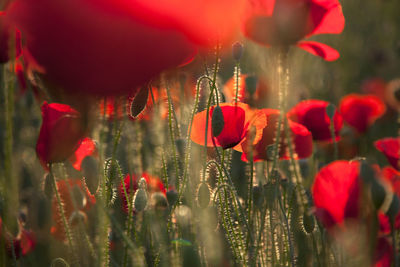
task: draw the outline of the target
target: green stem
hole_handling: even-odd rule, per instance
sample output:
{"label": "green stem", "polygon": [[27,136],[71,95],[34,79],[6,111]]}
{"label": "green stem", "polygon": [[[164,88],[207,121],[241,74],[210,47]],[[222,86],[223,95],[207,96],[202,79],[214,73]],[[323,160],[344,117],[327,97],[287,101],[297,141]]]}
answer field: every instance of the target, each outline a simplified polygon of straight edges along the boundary
{"label": "green stem", "polygon": [[56,181],[55,177],[53,174],[52,170],[52,166],[50,163],[49,168],[49,174],[51,178],[52,187],[56,197],[58,208],[58,210],[62,219],[62,221],[64,228],[65,233],[67,237],[69,248],[74,259],[76,257],[73,244],[73,240],[68,222],[65,215],[64,205],[61,199]]}

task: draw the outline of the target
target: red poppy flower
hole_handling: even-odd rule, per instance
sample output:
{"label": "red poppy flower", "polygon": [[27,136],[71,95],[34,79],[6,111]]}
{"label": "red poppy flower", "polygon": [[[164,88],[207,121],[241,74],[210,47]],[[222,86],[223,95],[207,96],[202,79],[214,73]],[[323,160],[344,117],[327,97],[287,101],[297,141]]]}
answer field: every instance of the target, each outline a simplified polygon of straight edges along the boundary
{"label": "red poppy flower", "polygon": [[[68,179],[68,181],[62,180],[57,181],[57,187],[62,201],[66,219],[70,222],[70,226],[73,221],[71,216],[73,215],[74,211],[81,212],[79,213],[85,215],[85,211],[89,210],[96,202],[95,197],[86,189],[82,186],[82,182],[78,179]],[[55,224],[51,228],[51,234],[60,240],[65,240],[65,231],[60,212],[59,212],[57,200],[54,195],[52,202],[52,206],[53,220]]]}
{"label": "red poppy flower", "polygon": [[390,267],[392,263],[393,259],[393,251],[392,246],[388,240],[388,239],[384,237],[379,237],[381,238],[378,238],[373,261],[373,266],[376,267]]}
{"label": "red poppy flower", "polygon": [[[332,138],[330,128],[331,121],[326,112],[326,108],[329,104],[328,102],[320,100],[306,100],[299,103],[288,112],[288,116],[290,119],[303,125],[311,132],[314,140],[323,141],[332,141]],[[343,123],[342,117],[336,110],[333,118],[334,122],[334,127],[336,140],[340,140],[339,132],[342,127]]]}
{"label": "red poppy flower", "polygon": [[[142,174],[140,178],[144,178],[146,181],[147,185],[147,189],[150,194],[156,192],[160,192],[164,194],[166,193],[166,190],[162,182],[158,177],[152,176],[145,172]],[[128,195],[134,195],[134,194],[138,189],[138,185],[139,179],[134,175],[130,176],[132,175],[127,174],[124,179],[125,188]],[[124,189],[123,185],[121,183],[119,187],[119,192],[120,196],[123,201],[123,209],[127,214],[128,212],[128,202],[125,196]]]}
{"label": "red poppy flower", "polygon": [[[206,1],[156,1],[66,0],[53,1],[49,0],[18,0],[11,4],[8,11],[10,21],[16,24],[23,34],[27,48],[35,61],[41,66],[47,80],[69,92],[105,95],[128,94],[163,71],[188,62],[194,56],[198,44],[205,45],[215,44],[217,34],[224,41],[227,33],[231,34],[234,26],[230,23],[237,20],[242,0]],[[226,15],[220,16],[222,9]]]}
{"label": "red poppy flower", "polygon": [[[261,111],[253,111],[245,104],[239,102],[235,104],[225,104],[227,103],[220,104],[222,111],[224,122],[224,126],[222,131],[215,139],[215,145],[225,149],[234,147],[243,142],[249,131],[251,126],[256,126],[256,131],[253,144],[257,143],[261,138],[263,129],[266,125],[266,119],[265,114]],[[191,134],[191,140],[196,143],[201,145],[205,145],[206,115],[206,109],[204,111],[197,113],[194,118]],[[207,142],[207,147],[213,147],[211,119],[214,110],[216,106],[212,106],[209,111]]]}
{"label": "red poppy flower", "polygon": [[[279,117],[279,110],[269,109],[263,109],[264,114],[266,115],[267,121],[267,126],[263,130],[262,134],[262,138],[254,145],[253,152],[253,156],[255,161],[260,160],[267,160],[267,146],[274,144],[274,140],[276,132],[277,124]],[[300,124],[293,122],[289,120],[289,127],[290,129],[295,152],[297,154],[296,158],[305,158],[309,157],[312,153],[313,144],[312,143],[312,136],[310,132],[307,128]],[[286,137],[283,128],[283,123],[282,125],[282,130],[280,136],[280,148],[279,155],[281,159],[290,159],[287,143]],[[242,160],[248,161],[249,153],[250,152],[246,140],[241,145],[241,149],[239,150],[243,152],[242,156]]]}
{"label": "red poppy flower", "polygon": [[[391,167],[384,167],[380,172],[381,176],[380,174],[382,180],[387,182],[388,187],[390,187],[391,192],[395,193],[399,198],[400,196],[400,172]],[[391,230],[389,217],[382,212],[379,212],[380,231],[384,233],[390,233]],[[395,229],[399,229],[400,227],[400,213],[398,213],[395,218],[395,226],[394,224]]]}
{"label": "red poppy flower", "polygon": [[[242,102],[247,104],[253,107],[262,108],[267,106],[268,98],[270,91],[270,89],[266,82],[253,75],[245,74],[239,75],[239,83],[238,102]],[[236,97],[236,77],[233,77],[227,81],[223,89],[224,94],[227,102],[234,102]],[[253,86],[254,88],[249,89],[249,86]],[[252,93],[251,90],[256,90]]]}
{"label": "red poppy flower", "polygon": [[36,147],[37,154],[43,166],[46,168],[48,163],[60,162],[63,161],[73,154],[74,152],[79,146],[85,134],[86,130],[80,115],[76,110],[67,105],[55,103],[48,104],[47,102],[44,102],[41,107],[42,111],[42,123]]}
{"label": "red poppy flower", "polygon": [[[21,39],[20,32],[11,26],[6,20],[6,13],[2,11],[0,11],[0,63],[6,63],[10,58],[10,53],[15,53],[15,57],[18,57],[21,53]],[[15,46],[15,51],[11,50],[9,46],[12,42]],[[9,39],[12,38],[15,37],[15,39],[13,42]]]}
{"label": "red poppy flower", "polygon": [[[20,231],[16,237],[14,237],[3,228],[1,217],[0,219],[0,242],[4,242],[5,248],[9,257],[13,257],[13,254],[18,259],[21,257],[26,255],[33,250],[36,244],[36,239],[33,232],[20,228]],[[13,253],[12,249],[14,249],[14,253]],[[22,227],[21,223],[19,226]]]}
{"label": "red poppy flower", "polygon": [[81,141],[78,148],[77,148],[73,154],[69,159],[70,162],[71,160],[72,165],[76,170],[80,171],[81,169],[81,164],[85,157],[90,156],[97,156],[97,152],[96,145],[95,141],[87,137],[82,140]]}
{"label": "red poppy flower", "polygon": [[394,138],[388,137],[390,138],[384,138],[376,141],[374,144],[377,149],[385,155],[388,161],[395,169],[399,170],[400,168],[399,164],[400,144],[400,138]]}
{"label": "red poppy flower", "polygon": [[316,210],[315,214],[317,217],[328,229],[335,225],[342,226],[346,219],[355,218],[359,217],[360,180],[359,175],[360,163],[356,161],[334,161],[321,169],[316,176],[312,188],[312,193]]}
{"label": "red poppy flower", "polygon": [[302,39],[319,34],[338,34],[342,32],[344,27],[344,19],[341,6],[338,0],[327,0],[323,1],[319,0],[256,0],[251,2],[244,24],[243,30],[245,36],[263,45],[272,46],[284,46],[295,45],[312,54],[319,56],[328,61],[336,60],[339,56],[338,52],[329,46],[313,41],[301,41]]}
{"label": "red poppy flower", "polygon": [[364,133],[367,129],[370,126],[380,117],[385,113],[386,109],[385,104],[377,96],[371,95],[367,95],[351,94],[342,98],[339,105],[339,110],[345,122],[356,129],[360,133]]}

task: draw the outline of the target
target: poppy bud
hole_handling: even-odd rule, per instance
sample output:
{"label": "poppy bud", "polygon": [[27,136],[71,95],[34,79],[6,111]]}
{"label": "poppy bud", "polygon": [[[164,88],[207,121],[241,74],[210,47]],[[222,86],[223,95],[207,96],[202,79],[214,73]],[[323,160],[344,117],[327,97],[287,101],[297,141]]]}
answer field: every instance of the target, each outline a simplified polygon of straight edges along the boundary
{"label": "poppy bud", "polygon": [[143,87],[139,89],[139,90],[134,97],[131,104],[130,109],[130,116],[134,118],[135,118],[140,115],[145,108],[146,106],[149,93],[149,86],[143,86]]}
{"label": "poppy bud", "polygon": [[247,76],[245,79],[245,84],[247,92],[249,92],[250,96],[251,96],[255,93],[257,88],[258,78],[255,76]]}
{"label": "poppy bud", "polygon": [[218,137],[221,133],[224,127],[224,119],[221,107],[219,105],[215,107],[212,114],[212,134],[214,137]]}
{"label": "poppy bud", "polygon": [[197,190],[197,200],[198,206],[203,209],[204,209],[208,207],[210,202],[210,189],[208,185],[204,182],[202,182],[199,186]]}
{"label": "poppy bud", "polygon": [[371,184],[371,195],[372,201],[375,207],[375,209],[380,209],[383,204],[385,200],[386,196],[386,191],[384,187],[378,182],[377,181]]}
{"label": "poppy bud", "polygon": [[394,194],[393,197],[393,198],[388,210],[387,210],[386,214],[390,219],[391,223],[394,222],[395,219],[400,209],[400,202],[398,196]]}
{"label": "poppy bud", "polygon": [[174,190],[173,189],[166,192],[166,194],[167,200],[170,207],[172,207],[176,202],[178,198],[178,193]]}
{"label": "poppy bud", "polygon": [[95,194],[97,192],[99,181],[98,164],[97,160],[93,157],[92,156],[88,156],[83,159],[83,160],[81,164],[81,168],[84,179],[84,183],[89,190],[91,194]]}
{"label": "poppy bud", "polygon": [[335,105],[334,105],[330,103],[330,105],[329,103],[326,107],[326,112],[329,118],[332,120],[333,116],[334,117],[336,109]]}
{"label": "poppy bud", "polygon": [[141,178],[139,182],[139,188],[136,192],[133,199],[134,205],[135,210],[138,212],[143,211],[147,206],[148,198],[146,188],[147,188],[147,184],[144,178]]}
{"label": "poppy bud", "polygon": [[302,217],[302,222],[303,230],[306,232],[304,233],[311,234],[315,229],[315,220],[313,215],[305,211]]}
{"label": "poppy bud", "polygon": [[239,42],[235,42],[232,46],[232,55],[235,61],[240,61],[241,58],[243,53],[243,45]]}

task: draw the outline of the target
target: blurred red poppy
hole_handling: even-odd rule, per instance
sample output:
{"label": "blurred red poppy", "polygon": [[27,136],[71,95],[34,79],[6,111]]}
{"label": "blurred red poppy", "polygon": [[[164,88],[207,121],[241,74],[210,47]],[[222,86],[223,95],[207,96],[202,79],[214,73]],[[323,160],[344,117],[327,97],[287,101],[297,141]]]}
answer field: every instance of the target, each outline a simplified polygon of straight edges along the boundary
{"label": "blurred red poppy", "polygon": [[86,128],[79,113],[74,109],[67,105],[55,103],[50,103],[44,102],[41,107],[42,113],[42,123],[36,147],[36,152],[43,166],[47,169],[47,164],[49,163],[60,162],[65,160],[74,153],[74,152],[79,146],[85,136]]}
{"label": "blurred red poppy", "polygon": [[[254,75],[243,74],[239,76],[239,82],[238,102],[242,102],[247,104],[252,107],[261,108],[266,107],[268,102],[268,97],[270,93],[270,89],[266,81],[261,79]],[[226,102],[234,102],[236,97],[236,77],[231,77],[225,84],[223,91],[226,98]]]}
{"label": "blurred red poppy", "polygon": [[[143,172],[139,179],[134,175],[127,174],[124,179],[125,188],[128,195],[131,196],[135,194],[136,190],[138,190],[138,183],[140,179],[140,178],[144,178],[146,180],[147,186],[147,191],[151,194],[156,192],[160,192],[164,194],[166,193],[166,190],[163,183],[162,182],[158,177],[152,176],[146,172]],[[123,184],[120,184],[119,189],[119,193],[121,198],[123,202],[123,209],[127,214],[128,212],[128,202],[125,196]]]}
{"label": "blurred red poppy", "polygon": [[[10,58],[12,52],[17,58],[21,53],[21,37],[20,32],[11,25],[6,21],[6,14],[4,11],[0,11],[0,63],[4,63],[9,62]],[[15,47],[15,49],[10,49],[10,44],[13,44]],[[9,39],[11,38],[16,38],[13,40]]]}
{"label": "blurred red poppy", "polygon": [[[37,71],[42,72],[46,80],[70,93],[105,95],[129,94],[164,70],[178,66],[188,62],[194,57],[198,45],[215,45],[217,36],[223,40],[235,29],[231,22],[238,20],[238,16],[243,0],[205,1],[157,1],[65,0],[53,1],[49,0],[16,0],[9,6],[8,19],[20,29],[25,39],[26,48],[39,67]],[[224,10],[225,16],[220,15]]]}
{"label": "blurred red poppy", "polygon": [[388,161],[395,169],[400,170],[399,162],[400,146],[400,139],[399,137],[395,138],[389,137],[388,138],[384,138],[376,141],[375,142],[374,144],[377,149],[385,155]]}
{"label": "blurred red poppy", "polygon": [[302,39],[319,34],[340,34],[343,30],[345,22],[341,6],[338,0],[327,0],[323,1],[319,0],[256,0],[254,1],[248,1],[251,3],[243,27],[244,35],[253,40],[263,45],[272,46],[286,46],[295,45],[314,55],[319,56],[328,61],[336,60],[340,54],[334,49],[324,44],[313,41],[301,41]]}
{"label": "blurred red poppy", "polygon": [[[96,202],[95,197],[88,190],[83,187],[80,179],[69,179],[67,180],[61,180],[57,181],[57,186],[60,197],[62,201],[66,219],[69,221],[70,226],[74,226],[75,221],[72,215],[80,213],[84,218],[86,216],[85,211],[89,210]],[[60,240],[65,240],[65,231],[61,215],[58,206],[57,200],[54,195],[52,202],[52,208],[53,220],[54,224],[50,230],[53,236]]]}
{"label": "blurred red poppy", "polygon": [[[387,182],[390,188],[389,190],[395,194],[399,197],[400,197],[400,172],[391,167],[386,167],[381,170],[380,175],[381,173],[381,179],[382,179]],[[382,212],[379,212],[380,231],[384,233],[390,233],[391,231],[390,222],[389,217]],[[394,226],[396,230],[400,228],[400,213],[398,213],[395,218],[395,222]]]}
{"label": "blurred red poppy", "polygon": [[393,257],[393,250],[392,246],[387,238],[383,237],[379,237],[381,238],[378,238],[374,256],[373,261],[373,266],[376,267],[389,267],[392,265]]}
{"label": "blurred red poppy", "polygon": [[[274,140],[276,133],[277,124],[279,116],[279,110],[269,109],[262,109],[267,119],[267,124],[262,133],[262,137],[253,147],[253,156],[255,161],[260,160],[268,160],[267,153],[267,146],[274,144]],[[311,157],[313,146],[311,133],[302,125],[289,120],[289,125],[294,146],[294,150],[296,154],[295,159]],[[282,123],[282,130],[280,134],[280,146],[279,157],[282,159],[290,159],[286,138]],[[243,152],[241,160],[248,161],[250,150],[246,139],[241,145],[239,151]]]}
{"label": "blurred red poppy", "polygon": [[379,118],[385,113],[386,107],[382,100],[378,97],[373,95],[350,94],[343,97],[340,102],[339,106],[339,110],[345,122],[356,129],[359,133],[363,133]]}
{"label": "blurred red poppy", "polygon": [[[290,119],[303,125],[311,132],[314,140],[323,141],[328,141],[332,142],[332,137],[330,128],[331,120],[327,114],[326,109],[329,104],[328,102],[320,100],[306,100],[299,103],[288,112],[288,116]],[[336,110],[333,118],[334,122],[334,129],[336,141],[340,139],[339,132],[342,127],[343,121],[342,117]]]}
{"label": "blurred red poppy", "polygon": [[[13,237],[6,229],[2,222],[2,218],[0,218],[0,240],[5,246],[6,252],[11,259],[15,255],[16,259],[26,255],[34,249],[36,245],[36,239],[34,233],[30,231],[24,229],[20,223],[20,230],[17,236]],[[12,250],[12,249],[14,249],[14,254]]]}
{"label": "blurred red poppy", "polygon": [[334,161],[321,169],[316,176],[312,188],[312,195],[314,200],[314,204],[316,209],[315,214],[317,217],[328,229],[336,225],[342,227],[346,219],[355,219],[359,217],[360,187],[360,179],[359,175],[360,163],[356,161]]}
{"label": "blurred red poppy", "polygon": [[86,138],[82,139],[78,147],[73,154],[69,159],[70,162],[71,160],[72,165],[76,170],[80,171],[81,169],[81,164],[85,157],[90,156],[97,156],[97,152],[96,145],[95,141],[90,138],[86,137]]}
{"label": "blurred red poppy", "polygon": [[[255,125],[256,131],[253,144],[257,143],[261,138],[263,129],[266,125],[266,118],[264,112],[257,110],[252,110],[245,104],[240,102],[231,104],[224,103],[220,105],[222,111],[224,123],[222,131],[215,139],[215,145],[223,148],[224,149],[231,148],[236,146],[243,142],[251,127]],[[191,140],[196,143],[205,146],[206,118],[206,109],[204,111],[197,113],[194,117],[191,135]],[[212,106],[209,111],[207,139],[207,147],[213,147],[212,132],[212,127],[211,123],[213,112],[216,106]]]}

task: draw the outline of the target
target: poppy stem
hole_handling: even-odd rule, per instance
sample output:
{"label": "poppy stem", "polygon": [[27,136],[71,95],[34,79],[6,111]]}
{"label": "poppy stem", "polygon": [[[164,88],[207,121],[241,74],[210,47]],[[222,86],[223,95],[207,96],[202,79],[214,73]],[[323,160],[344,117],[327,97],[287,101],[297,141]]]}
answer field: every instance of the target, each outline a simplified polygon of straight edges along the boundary
{"label": "poppy stem", "polygon": [[78,259],[77,258],[75,254],[74,246],[70,228],[68,222],[66,218],[63,201],[62,201],[54,174],[53,175],[52,165],[50,162],[49,167],[49,172],[51,179],[52,186],[55,193],[57,203],[58,207],[58,211],[61,217],[64,228],[65,234],[67,238],[69,247],[72,257],[74,261]]}
{"label": "poppy stem", "polygon": [[[181,186],[179,165],[176,150],[176,144],[175,140],[176,140],[174,128],[172,124],[173,124],[173,117],[172,119],[173,113],[172,100],[170,95],[169,88],[170,87],[166,86],[167,95],[168,99],[168,125],[170,134],[172,151],[174,164],[175,168],[175,184],[177,187],[178,192]],[[176,122],[176,117],[175,120]]]}
{"label": "poppy stem", "polygon": [[241,62],[237,61],[234,68],[235,80],[235,104],[237,104],[239,98],[240,82],[241,82],[240,75],[241,74],[240,63]]}
{"label": "poppy stem", "polygon": [[394,257],[393,261],[393,265],[394,267],[398,267],[398,259],[396,242],[395,222],[395,221],[394,217],[393,219],[392,217],[390,220],[391,233],[392,239],[392,248]]}

